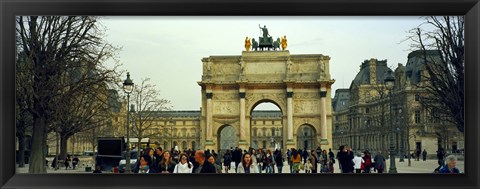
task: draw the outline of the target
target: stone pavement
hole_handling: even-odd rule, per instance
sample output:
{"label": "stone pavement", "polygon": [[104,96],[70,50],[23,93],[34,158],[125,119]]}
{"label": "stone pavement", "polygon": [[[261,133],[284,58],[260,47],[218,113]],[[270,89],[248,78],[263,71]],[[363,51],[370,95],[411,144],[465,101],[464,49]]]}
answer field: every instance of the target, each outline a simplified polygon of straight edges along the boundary
{"label": "stone pavement", "polygon": [[[396,165],[398,173],[426,173],[428,174],[433,173],[434,169],[438,167],[437,160],[417,161],[411,160],[411,166],[408,166],[408,161],[406,158],[404,162],[399,162],[399,158],[396,158]],[[47,173],[73,174],[77,174],[92,173],[90,172],[85,172],[85,167],[81,165],[80,167],[75,170],[69,169],[65,170],[65,167],[61,167],[57,170],[55,170],[50,167],[47,169]],[[17,173],[28,173],[28,163],[22,168],[18,168],[17,164]],[[459,169],[461,173],[464,172],[464,161],[459,160],[456,165]],[[289,173],[289,167],[286,161],[285,165],[282,170],[283,173]],[[338,167],[338,163],[334,165],[334,173],[341,173]],[[228,172],[231,173],[235,173],[234,164]],[[388,160],[386,161],[387,165],[386,170],[388,171],[390,165],[390,161]],[[300,171],[300,173],[304,173],[304,171]],[[320,169],[319,165],[317,169]],[[277,170],[275,166],[275,172]]]}

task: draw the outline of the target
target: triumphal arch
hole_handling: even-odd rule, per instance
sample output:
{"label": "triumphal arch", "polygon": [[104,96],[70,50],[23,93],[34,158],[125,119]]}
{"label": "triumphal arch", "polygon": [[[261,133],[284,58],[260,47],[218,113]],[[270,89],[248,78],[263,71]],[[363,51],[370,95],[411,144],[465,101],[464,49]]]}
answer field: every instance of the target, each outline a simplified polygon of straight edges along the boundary
{"label": "triumphal arch", "polygon": [[246,150],[251,146],[252,127],[251,114],[256,105],[265,102],[270,102],[278,106],[281,112],[281,127],[283,140],[280,146],[282,149],[291,148],[297,148],[298,138],[303,136],[303,132],[297,128],[307,125],[314,129],[314,146],[320,146],[324,149],[332,147],[332,124],[331,85],[335,82],[330,78],[329,67],[330,57],[320,54],[292,54],[286,49],[275,51],[243,51],[240,56],[211,56],[202,59],[203,67],[202,80],[197,83],[201,86],[202,107],[201,112],[201,141],[205,149],[222,150],[220,146],[220,132],[227,127],[232,128],[235,134],[228,138],[234,145]]}

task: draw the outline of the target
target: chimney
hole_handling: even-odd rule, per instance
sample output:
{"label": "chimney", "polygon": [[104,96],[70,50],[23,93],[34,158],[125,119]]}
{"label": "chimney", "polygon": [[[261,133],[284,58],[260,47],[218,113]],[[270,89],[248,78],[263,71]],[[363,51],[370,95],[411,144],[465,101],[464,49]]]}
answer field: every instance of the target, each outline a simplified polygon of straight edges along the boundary
{"label": "chimney", "polygon": [[377,60],[373,58],[371,58],[369,64],[369,70],[370,78],[369,76],[370,82],[370,84],[373,85],[377,84],[376,77],[376,64]]}

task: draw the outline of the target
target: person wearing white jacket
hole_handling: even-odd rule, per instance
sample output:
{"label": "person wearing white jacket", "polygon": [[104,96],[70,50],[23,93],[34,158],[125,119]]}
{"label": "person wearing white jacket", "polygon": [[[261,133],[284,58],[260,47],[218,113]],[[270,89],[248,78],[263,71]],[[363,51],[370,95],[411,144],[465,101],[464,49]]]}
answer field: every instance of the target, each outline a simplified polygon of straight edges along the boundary
{"label": "person wearing white jacket", "polygon": [[361,156],[358,153],[357,156],[355,156],[353,160],[354,164],[355,173],[361,173],[362,169],[361,171],[361,165],[363,160]]}
{"label": "person wearing white jacket", "polygon": [[180,160],[180,162],[175,166],[173,174],[174,173],[192,173],[193,168],[193,164],[192,163],[188,161],[188,155],[186,153],[182,153],[179,158]]}
{"label": "person wearing white jacket", "polygon": [[250,153],[249,154],[248,152],[243,155],[242,160],[238,167],[237,172],[238,173],[259,173],[258,166],[257,166],[252,163],[252,159]]}

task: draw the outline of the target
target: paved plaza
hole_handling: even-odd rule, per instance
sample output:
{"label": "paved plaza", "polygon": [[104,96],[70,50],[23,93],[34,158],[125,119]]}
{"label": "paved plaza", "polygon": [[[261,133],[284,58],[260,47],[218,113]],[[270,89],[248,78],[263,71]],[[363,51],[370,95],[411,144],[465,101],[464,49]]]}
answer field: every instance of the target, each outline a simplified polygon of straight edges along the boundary
{"label": "paved plaza", "polygon": [[[434,169],[438,167],[437,160],[432,159],[424,161],[417,161],[411,160],[411,166],[408,166],[408,161],[406,158],[404,162],[399,162],[399,160],[397,157],[396,161],[397,173],[433,173]],[[69,169],[65,170],[65,167],[61,167],[57,170],[55,170],[50,167],[47,169],[47,173],[59,173],[63,174],[68,173],[92,173],[90,172],[86,172],[84,166],[80,165],[80,167],[75,170]],[[464,171],[464,161],[459,160],[456,164],[462,174]],[[28,173],[28,164],[22,168],[18,168],[17,164],[17,173]],[[289,166],[285,161],[285,165],[282,170],[283,173],[289,173]],[[334,165],[334,173],[341,173],[338,167],[338,163]],[[234,166],[227,172],[231,173],[235,173]],[[391,162],[387,159],[387,169],[388,171]],[[304,173],[304,171],[300,171],[300,173]],[[275,173],[277,169],[275,166]],[[103,172],[106,173],[108,172]]]}

